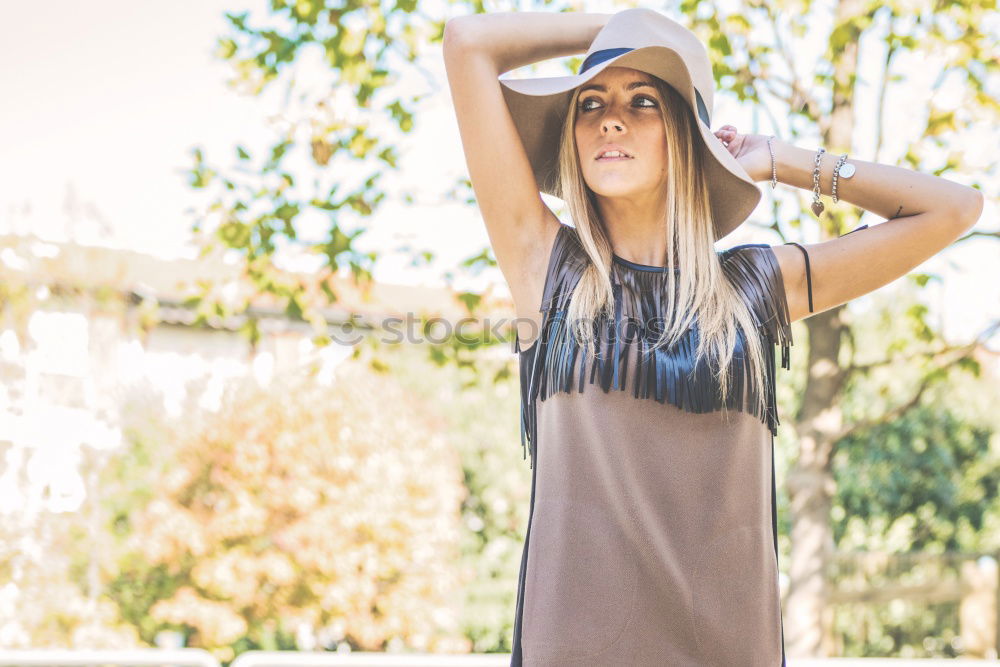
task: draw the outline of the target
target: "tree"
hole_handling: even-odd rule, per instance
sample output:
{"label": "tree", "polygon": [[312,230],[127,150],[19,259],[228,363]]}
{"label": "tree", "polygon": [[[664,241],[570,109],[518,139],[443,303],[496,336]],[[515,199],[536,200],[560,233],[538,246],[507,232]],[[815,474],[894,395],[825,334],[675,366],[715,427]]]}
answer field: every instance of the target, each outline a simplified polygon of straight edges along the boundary
{"label": "tree", "polygon": [[[213,197],[194,225],[194,232],[203,234],[205,255],[218,245],[238,254],[243,261],[244,275],[258,291],[282,298],[288,316],[313,323],[319,344],[330,343],[319,308],[338,299],[330,279],[340,266],[348,266],[355,280],[368,282],[378,253],[359,253],[352,244],[365,229],[350,230],[349,218],[353,214],[367,221],[387,196],[378,183],[387,169],[395,169],[398,153],[394,143],[414,129],[414,108],[426,94],[402,94],[399,82],[422,73],[416,61],[427,45],[441,41],[445,19],[426,16],[413,1],[398,2],[389,9],[368,3],[291,2],[272,0],[266,26],[253,24],[247,12],[227,15],[233,34],[219,38],[217,54],[234,65],[233,86],[256,96],[284,81],[287,100],[296,95],[302,106],[287,109],[274,119],[279,139],[270,149],[255,152],[243,146],[236,146],[237,166],[229,170],[209,165],[201,148],[193,150],[195,160],[189,174],[191,187],[205,190]],[[326,304],[309,296],[302,282],[280,276],[273,261],[280,248],[296,247],[323,257],[323,266],[318,276]],[[304,85],[300,91],[296,73],[312,56],[319,56],[330,81],[319,90]],[[326,237],[321,240],[300,238],[300,227],[311,217],[325,221]],[[243,328],[253,343],[259,338],[256,320],[250,317]],[[208,299],[208,285],[195,303]],[[312,184],[298,186],[310,175]],[[249,299],[238,310],[246,310]]]}
{"label": "tree", "polygon": [[926,389],[919,402],[893,420],[870,419],[909,397],[912,387],[937,364],[924,359],[925,345],[917,342],[922,325],[917,287],[913,284],[906,294],[876,294],[873,307],[855,318],[851,328],[871,352],[859,352],[858,364],[882,356],[881,350],[899,350],[895,363],[871,369],[868,374],[855,376],[841,402],[847,423],[869,423],[838,442],[830,468],[835,484],[830,520],[836,552],[825,575],[833,602],[828,608],[830,640],[839,656],[984,657],[985,646],[996,644],[969,622],[970,614],[983,614],[975,599],[994,598],[996,589],[967,575],[983,566],[980,555],[1000,553],[1000,488],[1000,418],[994,407],[1000,398],[1000,378],[985,365],[982,379],[958,365],[943,365],[944,377]]}
{"label": "tree", "polygon": [[281,377],[263,389],[252,382],[228,390],[218,413],[189,412],[173,434],[168,464],[154,481],[145,505],[117,515],[127,541],[111,591],[134,623],[147,616],[144,632],[170,627],[192,633],[188,644],[208,648],[225,661],[241,650],[292,648],[299,623],[315,630],[334,628],[355,649],[384,650],[390,639],[421,650],[450,652],[469,648],[458,628],[456,600],[468,576],[456,567],[460,504],[465,496],[460,461],[440,433],[439,418],[387,376],[370,373],[360,364],[345,362],[328,388],[310,377]]}

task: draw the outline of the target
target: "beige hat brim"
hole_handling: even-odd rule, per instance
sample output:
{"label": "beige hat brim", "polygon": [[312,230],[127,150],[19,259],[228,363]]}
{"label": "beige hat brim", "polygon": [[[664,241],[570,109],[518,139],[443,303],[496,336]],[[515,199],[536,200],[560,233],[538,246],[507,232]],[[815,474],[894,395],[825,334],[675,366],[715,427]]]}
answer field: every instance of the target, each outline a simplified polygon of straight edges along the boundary
{"label": "beige hat brim", "polygon": [[[558,161],[559,139],[568,111],[568,106],[574,90],[610,66],[629,67],[657,76],[672,86],[688,103],[695,115],[705,159],[717,241],[734,230],[754,211],[762,196],[760,190],[745,170],[699,116],[696,95],[688,69],[681,55],[668,47],[656,45],[638,48],[601,62],[580,75],[518,79],[499,79],[505,100],[520,135],[541,192],[561,198],[558,180]],[[706,103],[712,105],[710,96]]]}

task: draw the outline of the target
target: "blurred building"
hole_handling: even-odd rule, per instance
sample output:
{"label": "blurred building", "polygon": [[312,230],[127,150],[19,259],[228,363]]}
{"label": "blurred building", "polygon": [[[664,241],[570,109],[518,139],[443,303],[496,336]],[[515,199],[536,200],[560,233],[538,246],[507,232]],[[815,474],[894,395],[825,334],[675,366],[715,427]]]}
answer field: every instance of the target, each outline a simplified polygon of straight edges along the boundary
{"label": "blurred building", "polygon": [[[78,472],[83,446],[111,450],[122,442],[118,408],[130,391],[145,384],[162,392],[164,412],[177,417],[193,391],[200,406],[214,410],[229,379],[251,376],[264,385],[277,373],[317,366],[321,382],[364,335],[376,335],[390,317],[402,321],[436,317],[449,327],[471,314],[457,294],[449,289],[373,283],[364,288],[350,277],[330,276],[327,284],[337,296],[334,306],[321,308],[334,343],[323,348],[312,343],[316,332],[310,323],[288,317],[283,304],[272,296],[254,294],[236,264],[212,253],[199,260],[165,260],[126,250],[47,241],[24,235],[0,235],[0,453],[0,514],[17,514],[28,523],[39,511],[75,511],[86,496],[85,482]],[[221,316],[209,305],[199,312],[193,300],[204,280],[213,285],[208,303],[216,301],[245,314]],[[497,314],[489,319],[508,321],[513,312],[507,295],[484,295],[483,309]],[[313,297],[323,294],[316,275],[282,274],[300,282]],[[249,315],[258,322],[259,340],[253,345],[242,330]],[[498,345],[493,354],[510,355],[510,345]],[[384,339],[420,342],[418,338],[397,336]]]}

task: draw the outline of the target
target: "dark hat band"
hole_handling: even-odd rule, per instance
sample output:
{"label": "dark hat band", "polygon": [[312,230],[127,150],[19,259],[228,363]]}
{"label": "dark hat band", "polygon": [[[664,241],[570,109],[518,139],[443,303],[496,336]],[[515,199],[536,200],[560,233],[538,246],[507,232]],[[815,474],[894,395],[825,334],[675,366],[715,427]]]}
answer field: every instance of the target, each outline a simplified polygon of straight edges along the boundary
{"label": "dark hat band", "polygon": [[[600,63],[633,50],[631,47],[618,47],[598,50],[587,56],[576,75],[579,75]],[[701,94],[695,86],[696,101],[697,103],[697,114],[702,121],[707,127],[711,127],[708,111]]]}
{"label": "dark hat band", "polygon": [[598,64],[616,56],[634,50],[630,47],[618,47],[598,50],[587,56],[577,73],[579,75]]}

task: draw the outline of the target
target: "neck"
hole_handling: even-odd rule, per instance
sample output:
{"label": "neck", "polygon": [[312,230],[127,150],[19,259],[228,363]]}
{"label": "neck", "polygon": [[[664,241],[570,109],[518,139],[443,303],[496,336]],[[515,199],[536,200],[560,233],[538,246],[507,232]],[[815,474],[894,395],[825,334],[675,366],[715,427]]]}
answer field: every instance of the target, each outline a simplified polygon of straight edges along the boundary
{"label": "neck", "polygon": [[641,198],[607,197],[595,196],[597,208],[611,242],[614,254],[626,261],[646,266],[665,267],[667,263],[667,253],[665,233],[665,201],[663,196],[658,196],[656,200],[652,200],[653,194]]}

